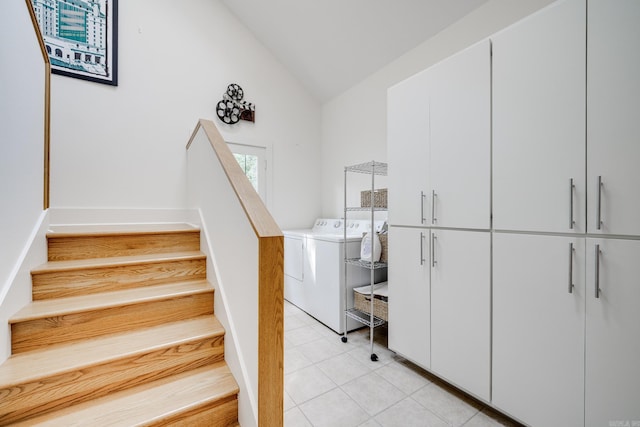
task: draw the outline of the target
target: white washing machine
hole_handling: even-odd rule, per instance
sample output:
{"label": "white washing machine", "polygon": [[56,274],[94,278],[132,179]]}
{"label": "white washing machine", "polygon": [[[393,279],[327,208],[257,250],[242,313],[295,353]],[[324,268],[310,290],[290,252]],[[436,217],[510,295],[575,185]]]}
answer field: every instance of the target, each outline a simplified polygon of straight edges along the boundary
{"label": "white washing machine", "polygon": [[[286,299],[338,333],[343,333],[345,320],[344,311],[345,284],[344,245],[345,239],[342,219],[321,219],[316,220],[312,229],[283,230],[285,250],[284,257],[284,290]],[[371,229],[371,222],[366,220],[348,220],[346,245],[348,258],[356,258],[360,256],[360,245],[363,234]],[[352,288],[370,283],[370,270],[350,265],[347,270],[349,287],[347,304],[350,308],[353,304],[353,295]],[[386,271],[378,269],[375,273],[375,282],[386,280]],[[363,325],[352,319],[348,319],[348,331],[358,328]],[[375,230],[381,230],[385,220],[374,222]]]}

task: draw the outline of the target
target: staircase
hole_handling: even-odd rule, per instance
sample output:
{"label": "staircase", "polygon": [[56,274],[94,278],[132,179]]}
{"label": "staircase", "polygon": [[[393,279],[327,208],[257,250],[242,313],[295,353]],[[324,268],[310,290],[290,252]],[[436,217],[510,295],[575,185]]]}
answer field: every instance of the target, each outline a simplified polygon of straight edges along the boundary
{"label": "staircase", "polygon": [[173,224],[130,227],[58,227],[48,235],[48,262],[32,271],[33,301],[10,319],[12,355],[0,368],[0,425],[102,426],[169,425],[238,426],[237,404],[238,386],[224,360],[224,329],[213,314],[214,289],[206,279],[206,256],[200,251],[199,230],[190,226]]}

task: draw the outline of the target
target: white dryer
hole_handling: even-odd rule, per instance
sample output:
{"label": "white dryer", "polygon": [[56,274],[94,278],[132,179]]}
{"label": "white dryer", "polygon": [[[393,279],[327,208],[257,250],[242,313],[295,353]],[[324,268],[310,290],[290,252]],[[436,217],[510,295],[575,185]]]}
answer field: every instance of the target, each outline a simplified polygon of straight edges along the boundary
{"label": "white dryer", "polygon": [[[312,229],[283,230],[285,246],[284,263],[284,279],[285,299],[303,310],[338,333],[344,333],[345,264],[344,260],[345,238],[342,219],[327,219],[321,218],[316,220]],[[347,257],[352,258],[359,257],[362,234],[371,229],[371,222],[366,220],[348,220],[346,241]],[[347,270],[349,287],[347,304],[350,308],[353,304],[353,288],[370,283],[370,270],[349,265]],[[386,280],[386,270],[377,270],[375,278],[376,282]],[[348,330],[359,328],[362,324],[348,318]],[[376,231],[382,229],[385,220],[375,222]]]}

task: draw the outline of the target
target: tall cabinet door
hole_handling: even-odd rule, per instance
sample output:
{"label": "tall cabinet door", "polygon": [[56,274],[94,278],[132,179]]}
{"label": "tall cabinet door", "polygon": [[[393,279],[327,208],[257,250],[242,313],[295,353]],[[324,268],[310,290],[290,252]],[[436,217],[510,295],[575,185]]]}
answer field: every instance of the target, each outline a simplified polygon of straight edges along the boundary
{"label": "tall cabinet door", "polygon": [[[493,364],[492,404],[528,425],[537,426],[584,426],[584,355],[585,281],[584,238],[555,236],[495,233],[493,241]],[[574,285],[569,292],[569,282]]]}
{"label": "tall cabinet door", "polygon": [[396,227],[391,226],[389,230],[388,242],[389,250],[388,263],[389,300],[388,311],[389,318],[388,329],[388,344],[389,348],[415,363],[427,369],[430,367],[430,298],[428,229]]}
{"label": "tall cabinet door", "polygon": [[640,168],[638,164],[640,153],[640,2],[636,0],[590,0],[588,17],[587,110],[588,119],[587,138],[587,162],[589,197],[588,222],[589,233],[640,235]]}
{"label": "tall cabinet door", "polygon": [[[586,426],[609,425],[613,422],[620,422],[624,425],[640,421],[640,344],[639,334],[640,316],[639,304],[640,300],[640,240],[587,239],[587,265],[586,378],[585,398],[586,408]],[[596,285],[599,290],[596,297]]]}
{"label": "tall cabinet door", "polygon": [[485,40],[431,67],[430,136],[431,161],[430,165],[432,190],[429,196],[432,207],[432,225],[444,227],[490,229],[490,172],[491,150],[490,139],[491,111],[490,40]]}
{"label": "tall cabinet door", "polygon": [[585,0],[560,0],[492,37],[493,59],[493,223],[495,229],[561,232],[585,232],[585,102],[586,9]]}
{"label": "tall cabinet door", "polygon": [[387,109],[388,185],[389,210],[388,215],[389,223],[393,225],[424,226],[430,223],[427,193],[430,187],[428,171],[429,157],[429,122],[428,69],[396,85],[388,90]]}
{"label": "tall cabinet door", "polygon": [[434,372],[485,401],[490,401],[490,298],[490,267],[491,241],[489,232],[479,232],[448,230],[432,230],[431,275],[431,367]]}

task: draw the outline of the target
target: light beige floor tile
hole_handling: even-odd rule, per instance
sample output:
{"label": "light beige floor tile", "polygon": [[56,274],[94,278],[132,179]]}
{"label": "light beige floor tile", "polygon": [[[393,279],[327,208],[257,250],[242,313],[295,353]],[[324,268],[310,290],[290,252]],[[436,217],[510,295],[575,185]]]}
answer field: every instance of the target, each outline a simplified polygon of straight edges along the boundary
{"label": "light beige floor tile", "polygon": [[479,412],[481,405],[469,399],[456,395],[456,392],[437,383],[432,383],[415,392],[412,396],[415,400],[429,410],[437,415],[449,424],[453,426],[461,426]]}
{"label": "light beige floor tile", "polygon": [[303,352],[299,351],[299,347],[292,347],[290,348],[285,348],[284,355],[284,371],[285,375],[294,372],[298,370],[309,366],[314,363],[306,357]]}
{"label": "light beige floor tile", "polygon": [[309,317],[311,322],[310,326],[324,338],[328,338],[335,339],[338,343],[340,340],[340,336],[342,336],[327,326],[317,321],[311,317]]}
{"label": "light beige floor tile", "polygon": [[407,397],[375,417],[375,420],[380,423],[382,427],[448,427],[444,421],[411,398]]}
{"label": "light beige floor tile", "polygon": [[317,367],[312,365],[312,366],[298,370],[290,374],[285,375],[285,389],[294,402],[298,405],[322,394],[336,387],[336,384],[332,381]]}
{"label": "light beige floor tile", "polygon": [[374,372],[370,372],[342,386],[342,389],[371,416],[376,415],[406,397],[406,394],[378,375]]}
{"label": "light beige floor tile", "polygon": [[359,426],[360,427],[381,427],[381,426],[378,422],[373,419],[369,419],[369,420]]}
{"label": "light beige floor tile", "polygon": [[394,361],[376,370],[377,375],[378,374],[394,385],[405,393],[410,394],[432,382],[413,369],[404,364]]}
{"label": "light beige floor tile", "polygon": [[378,369],[387,364],[395,360],[395,353],[374,343],[373,351],[378,357],[378,361],[371,361],[371,348],[368,343],[365,345],[359,345],[349,353],[355,357],[367,364],[372,369]]}
{"label": "light beige floor tile", "polygon": [[317,332],[309,326],[298,328],[288,332],[286,338],[292,346],[298,346],[322,338],[322,336]]}
{"label": "light beige floor tile", "polygon": [[470,419],[463,427],[516,427],[521,425],[498,413],[487,408],[486,408],[480,412]]}
{"label": "light beige floor tile", "polygon": [[351,355],[348,353],[343,353],[333,357],[317,364],[318,367],[334,382],[338,385],[343,385],[356,378],[370,372],[370,369],[364,364],[357,360]]}
{"label": "light beige floor tile", "polygon": [[302,314],[306,315],[306,313],[302,310],[293,304],[292,304],[286,300],[284,302],[284,312],[285,316],[290,315],[298,315]]}
{"label": "light beige floor tile", "polygon": [[309,326],[310,324],[308,320],[307,321],[307,316],[301,315],[288,315],[290,316],[285,315],[284,322],[284,327],[285,333],[301,327]]}
{"label": "light beige floor tile", "polygon": [[351,400],[341,389],[337,388],[304,403],[298,407],[314,427],[355,427],[370,418],[355,401]]}
{"label": "light beige floor tile", "polygon": [[295,407],[284,413],[284,427],[313,427],[312,425],[306,418],[299,408]]}
{"label": "light beige floor tile", "polygon": [[317,363],[337,355],[344,353],[348,348],[338,340],[334,340],[327,338],[322,338],[299,346],[296,348],[303,354],[313,363]]}
{"label": "light beige floor tile", "polygon": [[296,406],[295,402],[291,399],[287,392],[285,390],[284,395],[283,404],[284,410],[285,412],[290,409]]}

